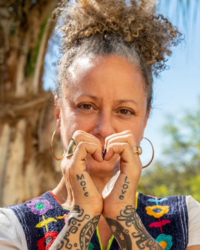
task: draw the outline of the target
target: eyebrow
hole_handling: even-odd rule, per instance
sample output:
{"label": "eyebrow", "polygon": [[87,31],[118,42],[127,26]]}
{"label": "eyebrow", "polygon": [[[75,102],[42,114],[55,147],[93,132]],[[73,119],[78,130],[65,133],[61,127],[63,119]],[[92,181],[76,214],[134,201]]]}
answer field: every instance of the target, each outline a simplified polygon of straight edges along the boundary
{"label": "eyebrow", "polygon": [[129,102],[133,103],[137,105],[137,102],[131,99],[123,99],[125,100],[121,99],[123,100],[117,100],[116,102],[120,104],[121,104]]}
{"label": "eyebrow", "polygon": [[[137,105],[139,104],[135,101],[131,99],[120,99],[122,100],[117,100],[116,103],[121,104],[129,102],[134,103],[136,105]],[[80,97],[88,97],[96,101],[100,100],[99,99],[98,97],[91,95],[84,94],[79,96]]]}
{"label": "eyebrow", "polygon": [[98,99],[99,101],[99,98],[95,96],[86,94],[83,94],[77,97],[88,97],[92,99],[97,101]]}

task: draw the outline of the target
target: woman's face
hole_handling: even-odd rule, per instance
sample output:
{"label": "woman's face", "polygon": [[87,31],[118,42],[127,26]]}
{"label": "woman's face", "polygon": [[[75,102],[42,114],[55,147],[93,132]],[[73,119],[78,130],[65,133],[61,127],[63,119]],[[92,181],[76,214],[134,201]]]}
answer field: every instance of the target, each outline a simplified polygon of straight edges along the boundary
{"label": "woman's face", "polygon": [[[146,110],[147,104],[147,94],[145,90],[145,81],[139,69],[126,60],[118,56],[111,55],[109,56],[97,57],[94,59],[83,58],[77,59],[70,69],[71,76],[70,83],[67,83],[62,89],[63,93],[63,97],[60,102],[60,106],[56,105],[56,115],[60,122],[60,130],[63,143],[65,150],[67,150],[69,141],[76,130],[82,130],[93,135],[99,139],[103,147],[104,146],[105,138],[112,134],[121,132],[127,130],[131,130],[138,146],[140,144],[149,115]],[[89,155],[87,161],[91,171],[102,173],[113,171],[114,166],[119,156],[115,155],[109,162],[98,163]]]}

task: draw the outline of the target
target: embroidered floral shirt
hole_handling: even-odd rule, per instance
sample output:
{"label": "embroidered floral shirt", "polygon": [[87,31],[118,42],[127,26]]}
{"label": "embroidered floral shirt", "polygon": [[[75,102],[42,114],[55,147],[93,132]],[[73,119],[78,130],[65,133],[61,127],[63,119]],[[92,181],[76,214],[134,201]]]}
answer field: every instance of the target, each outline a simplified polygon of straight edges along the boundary
{"label": "embroidered floral shirt", "polygon": [[[15,214],[14,218],[15,224],[20,223],[18,226],[23,228],[24,235],[21,236],[21,243],[24,247],[17,248],[20,243],[12,246],[12,235],[4,235],[6,230],[2,228],[4,225],[0,222],[0,249],[4,249],[1,246],[6,246],[5,250],[17,249],[24,250],[48,250],[67,221],[71,212],[63,208],[56,198],[50,191],[40,197],[19,205],[13,206],[3,210],[3,211],[7,210],[7,214]],[[189,227],[188,208],[188,198],[184,196],[176,196],[164,198],[159,198],[138,194],[137,199],[137,210],[136,210],[148,232],[159,242],[163,249],[170,250],[185,250],[189,245],[200,244],[199,236],[200,228],[195,227],[195,232],[192,236],[188,231]],[[102,250],[101,240],[99,234],[98,226],[90,243],[89,249]],[[107,249],[112,250],[118,250],[121,249],[113,235],[109,242]],[[200,214],[200,207],[198,203],[193,200],[193,207],[196,206],[195,214]],[[6,236],[11,238],[10,245],[6,240]],[[4,217],[0,212],[0,219]],[[18,242],[19,238],[15,241]]]}

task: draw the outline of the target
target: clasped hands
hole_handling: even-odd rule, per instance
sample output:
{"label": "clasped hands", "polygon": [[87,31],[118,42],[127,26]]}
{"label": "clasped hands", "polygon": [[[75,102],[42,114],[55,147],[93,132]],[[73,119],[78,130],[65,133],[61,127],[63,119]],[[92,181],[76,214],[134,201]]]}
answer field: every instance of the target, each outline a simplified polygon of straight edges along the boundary
{"label": "clasped hands", "polygon": [[[75,141],[77,145],[76,149],[73,155],[69,157],[65,157],[61,164],[61,167],[68,193],[68,197],[74,205],[77,205],[85,209],[89,213],[94,215],[102,214],[106,217],[113,217],[120,213],[118,212],[127,205],[135,206],[135,196],[142,169],[142,165],[139,157],[137,153],[134,153],[134,149],[137,145],[134,137],[131,131],[124,131],[120,133],[113,134],[105,139],[104,147],[98,138],[90,134],[80,130],[79,130],[74,133],[72,137]],[[98,191],[89,173],[90,170],[98,176],[98,172],[102,172],[99,178],[102,178],[102,173],[105,172],[105,177],[109,170],[114,172],[117,163],[118,167],[118,171],[106,185],[102,193]],[[105,148],[106,150],[105,158],[102,154]],[[96,166],[92,167],[93,162]]]}

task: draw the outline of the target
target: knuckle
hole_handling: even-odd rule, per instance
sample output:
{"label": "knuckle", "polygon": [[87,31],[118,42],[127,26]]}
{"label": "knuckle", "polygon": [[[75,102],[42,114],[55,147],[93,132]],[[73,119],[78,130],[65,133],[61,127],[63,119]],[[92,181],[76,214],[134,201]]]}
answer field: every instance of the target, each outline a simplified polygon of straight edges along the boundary
{"label": "knuckle", "polygon": [[132,135],[133,135],[132,131],[130,130],[126,130],[126,133]]}
{"label": "knuckle", "polygon": [[129,143],[124,143],[123,146],[127,149],[131,149],[131,147]]}
{"label": "knuckle", "polygon": [[79,150],[82,150],[84,147],[85,149],[86,143],[85,141],[80,141],[82,142],[79,142],[78,146]]}
{"label": "knuckle", "polygon": [[109,138],[107,138],[109,137],[105,138],[105,144],[107,145]]}
{"label": "knuckle", "polygon": [[80,130],[76,130],[73,135],[74,140],[75,139],[80,135],[82,131]]}

